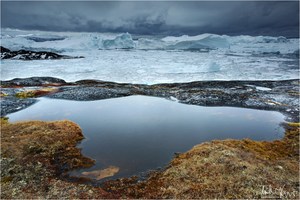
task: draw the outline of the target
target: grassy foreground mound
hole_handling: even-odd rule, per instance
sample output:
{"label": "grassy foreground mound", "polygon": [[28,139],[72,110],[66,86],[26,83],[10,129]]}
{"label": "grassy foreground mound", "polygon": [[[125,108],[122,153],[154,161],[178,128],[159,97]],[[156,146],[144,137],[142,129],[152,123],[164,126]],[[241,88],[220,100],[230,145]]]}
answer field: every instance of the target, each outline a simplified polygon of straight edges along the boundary
{"label": "grassy foreground mound", "polygon": [[68,121],[59,121],[49,122],[35,121],[12,123],[2,120],[1,125],[1,199],[55,198],[53,199],[68,198],[100,199],[107,198],[217,198],[280,198],[299,199],[299,132],[300,128],[298,123],[287,124],[285,137],[281,140],[269,142],[247,140],[228,140],[207,142],[196,146],[187,152],[176,156],[165,170],[152,173],[146,181],[140,181],[135,177],[104,182],[102,188],[73,182],[69,182],[61,178],[64,173],[75,168],[91,166],[94,161],[81,155],[80,150],[75,145],[84,138],[80,128],[75,123]]}
{"label": "grassy foreground mound", "polygon": [[10,123],[2,119],[1,122],[1,199],[7,199],[16,198],[20,199],[45,198],[110,198],[109,194],[99,188],[95,188],[86,185],[69,182],[57,179],[69,170],[81,167],[87,167],[93,165],[94,161],[81,155],[80,149],[76,148],[76,144],[84,138],[81,131],[80,127],[76,124],[70,121],[56,121],[52,122],[32,121],[16,123]]}
{"label": "grassy foreground mound", "polygon": [[171,161],[166,170],[152,174],[148,180],[140,182],[133,178],[107,182],[104,189],[112,191],[119,194],[123,197],[140,198],[178,198],[182,199],[191,198],[195,199],[202,198],[223,198],[280,198],[299,199],[299,124],[292,123],[286,126],[286,133],[284,138],[279,141],[267,142],[253,141],[248,139],[242,140],[234,140],[214,141],[200,144],[194,147],[189,151],[179,155]]}

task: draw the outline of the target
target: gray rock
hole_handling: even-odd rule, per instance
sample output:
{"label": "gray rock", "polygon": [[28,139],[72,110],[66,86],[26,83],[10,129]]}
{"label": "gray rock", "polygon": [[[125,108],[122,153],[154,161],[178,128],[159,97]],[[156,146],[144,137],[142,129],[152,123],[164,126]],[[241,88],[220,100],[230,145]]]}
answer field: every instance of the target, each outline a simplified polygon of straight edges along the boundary
{"label": "gray rock", "polygon": [[82,57],[74,57],[65,55],[61,55],[56,53],[45,51],[36,51],[26,50],[10,51],[10,50],[6,48],[1,46],[1,59],[7,59],[26,60],[36,60],[55,59],[65,59],[80,58],[84,58]]}
{"label": "gray rock", "polygon": [[56,78],[50,77],[32,77],[30,78],[17,78],[7,81],[0,81],[1,86],[4,87],[10,87],[19,86],[23,87],[34,86],[40,86],[50,84],[66,84],[66,82],[64,80]]}
{"label": "gray rock", "polygon": [[[86,101],[113,98],[134,95],[146,95],[166,98],[170,99],[171,97],[176,99],[181,103],[205,106],[225,106],[251,108],[257,109],[279,111],[286,115],[289,121],[299,121],[299,80],[267,81],[202,81],[186,83],[161,84],[151,85],[118,83],[95,80],[83,80],[72,83],[66,83],[64,80],[50,77],[33,77],[25,79],[16,79],[1,82],[2,87],[6,87],[6,94],[14,94],[15,86],[35,86],[39,87],[46,84],[56,84],[59,90],[53,94],[45,94],[51,98]],[[15,103],[10,103],[11,109],[6,109],[3,115],[15,110],[15,107],[19,107],[19,104],[24,105],[28,105],[20,101],[15,101]],[[7,105],[8,98],[3,98],[4,105]],[[257,87],[268,88],[268,90],[257,89]]]}

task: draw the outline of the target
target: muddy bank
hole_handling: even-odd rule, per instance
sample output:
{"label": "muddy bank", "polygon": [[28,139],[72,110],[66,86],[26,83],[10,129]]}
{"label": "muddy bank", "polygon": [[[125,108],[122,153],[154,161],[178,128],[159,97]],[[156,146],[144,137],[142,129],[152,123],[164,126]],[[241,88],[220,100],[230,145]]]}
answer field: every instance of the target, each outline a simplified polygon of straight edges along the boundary
{"label": "muddy bank", "polygon": [[[128,96],[133,95],[144,95],[168,98],[172,99],[176,98],[181,103],[205,106],[228,106],[268,110],[279,111],[286,115],[288,121],[299,121],[299,80],[269,81],[202,81],[186,83],[162,84],[151,85],[133,84],[119,83],[91,80],[84,80],[68,83],[60,79],[49,77],[32,77],[34,78],[16,79],[8,81],[1,81],[1,117],[31,105],[27,102],[24,99],[45,96],[52,98],[84,101],[104,99]],[[50,87],[54,90],[51,92],[40,92]],[[16,99],[23,98],[23,102]]]}

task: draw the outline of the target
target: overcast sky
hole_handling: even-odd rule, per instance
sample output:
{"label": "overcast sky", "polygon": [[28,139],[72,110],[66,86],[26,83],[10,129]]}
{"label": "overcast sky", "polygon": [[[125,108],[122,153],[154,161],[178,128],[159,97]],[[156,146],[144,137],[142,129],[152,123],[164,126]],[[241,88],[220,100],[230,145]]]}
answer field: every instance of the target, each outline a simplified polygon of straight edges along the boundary
{"label": "overcast sky", "polygon": [[101,2],[97,1],[89,2],[60,2],[56,1],[48,2],[18,2],[14,1],[6,2],[1,1],[1,26],[4,27],[23,29],[60,31],[127,32],[137,34],[149,34],[180,35],[184,34],[193,35],[204,33],[210,33],[234,35],[246,34],[253,35],[270,35],[277,36],[281,35],[289,37],[298,37],[299,33],[299,1],[287,2],[243,2],[239,1],[231,2],[202,2],[110,2]]}

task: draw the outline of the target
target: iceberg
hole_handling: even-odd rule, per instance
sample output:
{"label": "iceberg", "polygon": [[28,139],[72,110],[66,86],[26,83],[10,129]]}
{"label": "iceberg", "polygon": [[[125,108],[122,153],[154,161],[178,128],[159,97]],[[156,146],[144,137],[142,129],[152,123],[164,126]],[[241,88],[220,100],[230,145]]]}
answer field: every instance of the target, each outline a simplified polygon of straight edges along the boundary
{"label": "iceberg", "polygon": [[48,35],[50,36],[45,35],[47,36],[30,36],[26,37],[27,39],[32,40],[35,42],[41,42],[52,41],[63,40],[67,38],[65,37],[58,36],[52,35]]}
{"label": "iceberg", "polygon": [[175,42],[175,44],[172,44],[166,47],[169,49],[188,50],[197,50],[210,49],[229,48],[230,46],[229,41],[228,43],[227,39],[222,36],[217,35],[213,34],[203,34],[201,35],[195,36],[191,36],[191,37],[186,35],[179,37],[166,37],[162,39],[163,41],[170,42]]}
{"label": "iceberg", "polygon": [[225,36],[230,42],[230,43],[234,44],[249,43],[255,44],[256,43],[286,43],[290,41],[286,38],[282,36],[277,37],[265,36],[254,36],[242,35],[240,36]]}
{"label": "iceberg", "polygon": [[299,78],[299,38],[293,38],[262,36],[248,36],[244,35],[236,36],[209,34],[202,34],[194,36],[183,35],[178,37],[170,36],[134,35],[127,33],[67,32],[27,31],[8,29],[2,29],[1,36],[1,45],[12,51],[24,50],[34,52],[48,51],[72,57],[83,56],[83,59],[57,59],[53,60],[43,59],[34,59],[25,62],[19,57],[1,60],[1,77],[3,81],[17,77],[48,76],[58,77],[70,81],[74,81],[82,79],[93,79],[120,82],[152,84],[163,83],[186,82],[204,80],[281,80]]}
{"label": "iceberg", "polygon": [[1,38],[2,45],[12,50],[17,50],[22,49],[39,51],[72,52],[77,51],[105,49],[126,49],[149,50],[169,50],[202,51],[215,50],[226,51],[230,50],[230,52],[241,54],[245,53],[254,54],[269,53],[278,51],[282,54],[291,54],[299,48],[299,39],[288,39],[284,37],[258,36],[249,36],[245,35],[237,36],[219,35],[206,33],[194,36],[183,35],[178,37],[172,36],[161,37],[151,36],[145,36],[141,35],[135,36],[135,41],[129,33],[118,34],[112,33],[93,33],[57,32],[33,31],[26,31],[7,29],[2,29]]}
{"label": "iceberg", "polygon": [[220,71],[221,67],[220,65],[213,61],[214,62],[209,63],[208,68],[208,72],[216,72]]}
{"label": "iceberg", "polygon": [[130,34],[129,33],[125,33],[118,36],[114,39],[110,40],[103,40],[102,45],[103,43],[103,49],[133,49],[135,46],[135,44]]}
{"label": "iceberg", "polygon": [[136,44],[136,48],[138,49],[145,50],[164,50],[166,47],[166,43],[163,41],[159,39],[157,39],[151,38],[153,39],[145,38],[139,38]]}

